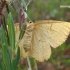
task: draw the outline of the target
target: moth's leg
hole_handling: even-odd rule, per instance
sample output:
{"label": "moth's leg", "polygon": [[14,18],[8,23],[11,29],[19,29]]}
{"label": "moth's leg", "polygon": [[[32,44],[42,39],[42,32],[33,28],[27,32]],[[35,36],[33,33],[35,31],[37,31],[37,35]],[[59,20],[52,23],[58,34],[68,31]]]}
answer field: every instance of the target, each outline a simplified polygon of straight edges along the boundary
{"label": "moth's leg", "polygon": [[21,29],[23,31],[27,31],[25,30]]}
{"label": "moth's leg", "polygon": [[20,30],[25,31],[25,33],[29,35],[29,33],[33,31],[32,29],[28,29],[24,30],[22,29]]}
{"label": "moth's leg", "polygon": [[28,31],[24,32],[28,35],[30,35]]}

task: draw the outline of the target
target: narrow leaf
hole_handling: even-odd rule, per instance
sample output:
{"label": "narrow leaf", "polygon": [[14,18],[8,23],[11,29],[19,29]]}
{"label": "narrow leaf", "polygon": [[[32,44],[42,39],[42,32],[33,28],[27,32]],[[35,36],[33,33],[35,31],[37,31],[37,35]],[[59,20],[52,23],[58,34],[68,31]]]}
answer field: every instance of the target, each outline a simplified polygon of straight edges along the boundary
{"label": "narrow leaf", "polygon": [[26,29],[26,24],[24,24],[21,29],[19,39],[20,41],[23,37]]}
{"label": "narrow leaf", "polygon": [[7,40],[6,35],[3,28],[2,29],[2,57],[6,70],[12,70],[11,67],[11,61],[9,52],[8,48],[8,44]]}
{"label": "narrow leaf", "polygon": [[4,66],[2,61],[0,61],[0,70],[4,70]]}
{"label": "narrow leaf", "polygon": [[20,48],[18,46],[17,54],[15,60],[13,62],[13,66],[14,70],[17,70],[18,62],[19,64],[20,54]]}
{"label": "narrow leaf", "polygon": [[13,19],[11,13],[9,13],[7,21],[8,27],[8,33],[10,42],[11,48],[12,46],[12,51],[14,51],[15,47],[15,37],[14,24]]}

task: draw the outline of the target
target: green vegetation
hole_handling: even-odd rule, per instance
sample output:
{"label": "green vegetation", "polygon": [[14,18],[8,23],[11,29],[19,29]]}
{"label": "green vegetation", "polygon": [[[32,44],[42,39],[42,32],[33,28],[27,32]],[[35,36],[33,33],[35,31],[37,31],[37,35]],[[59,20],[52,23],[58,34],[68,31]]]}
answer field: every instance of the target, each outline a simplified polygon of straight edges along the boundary
{"label": "green vegetation", "polygon": [[[17,19],[21,16],[23,16],[19,14],[21,13],[18,13],[21,8],[25,10],[26,10],[26,12],[28,16],[29,17],[25,20],[27,21],[31,20],[35,22],[35,21],[42,20],[53,19],[55,20],[70,21],[70,8],[67,7],[63,8],[59,7],[63,5],[64,6],[69,6],[70,4],[70,0],[65,1],[63,0],[59,1],[61,0],[39,0],[41,1],[37,0],[16,0],[14,1],[12,0],[12,3],[9,4],[8,2],[3,9],[4,10],[5,8],[6,10],[3,14],[3,12],[4,11],[0,12],[2,15],[0,15],[0,19],[1,17],[0,22],[0,70],[27,70],[28,68],[32,68],[29,70],[34,70],[34,69],[38,70],[39,66],[36,64],[40,63],[38,62],[34,59],[30,57],[29,57],[26,59],[21,60],[24,62],[21,62],[20,55],[20,50],[19,45],[18,47],[15,43],[15,36],[14,23],[22,21],[22,20]],[[69,58],[70,52],[69,53],[70,49],[70,39],[69,42],[67,41],[58,48],[57,49],[53,49],[52,54],[49,60],[44,62],[43,61],[44,65],[47,65],[48,61],[49,62],[54,65],[55,69],[59,70],[60,66],[59,68],[57,63],[59,62],[64,64],[62,65],[65,66],[63,67],[70,66],[70,56]],[[17,52],[15,56],[15,50],[17,46]],[[25,34],[23,33],[26,32],[21,30],[22,33],[20,34]],[[2,16],[4,15],[5,19],[2,19]],[[23,29],[25,30],[26,29],[26,25]],[[24,36],[20,35],[21,36],[20,39]],[[3,3],[1,0],[1,4]],[[19,18],[22,19],[22,18],[23,17]],[[8,30],[7,28],[8,25]]]}

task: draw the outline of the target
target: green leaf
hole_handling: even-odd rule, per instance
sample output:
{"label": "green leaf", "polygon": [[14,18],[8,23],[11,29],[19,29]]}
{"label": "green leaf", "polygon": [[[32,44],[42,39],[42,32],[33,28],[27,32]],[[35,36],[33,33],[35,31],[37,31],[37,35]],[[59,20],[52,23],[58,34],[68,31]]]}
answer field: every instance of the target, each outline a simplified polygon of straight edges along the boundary
{"label": "green leaf", "polygon": [[10,43],[11,48],[12,46],[12,51],[14,51],[15,47],[15,32],[13,19],[11,13],[10,14],[9,12],[7,21],[8,27],[8,32]]}
{"label": "green leaf", "polygon": [[26,28],[26,24],[24,24],[21,29],[20,32],[19,40],[21,40],[23,38]]}
{"label": "green leaf", "polygon": [[11,61],[8,49],[6,45],[7,44],[3,44],[2,49],[2,56],[4,64],[5,64],[6,70],[12,70],[11,65]]}
{"label": "green leaf", "polygon": [[34,66],[36,70],[38,70],[37,63],[37,62],[34,58],[30,58],[31,65],[33,68]]}
{"label": "green leaf", "polygon": [[2,27],[0,27],[0,44],[1,46],[2,34]]}
{"label": "green leaf", "polygon": [[[19,66],[18,69],[18,70],[22,70]],[[26,69],[25,69],[23,70],[28,70]]]}
{"label": "green leaf", "polygon": [[0,70],[4,70],[4,66],[2,61],[0,61]]}
{"label": "green leaf", "polygon": [[1,36],[2,34],[1,38],[1,42],[2,46],[4,44],[6,44],[7,47],[8,45],[8,44],[7,40],[6,35],[2,26],[0,27],[1,29]]}
{"label": "green leaf", "polygon": [[5,32],[3,28],[2,29],[2,59],[4,63],[6,70],[12,70],[11,65],[11,61],[9,52],[8,48],[8,44]]}
{"label": "green leaf", "polygon": [[20,54],[20,48],[18,46],[17,54],[15,60],[13,62],[13,66],[14,70],[17,70],[18,62],[19,64]]}

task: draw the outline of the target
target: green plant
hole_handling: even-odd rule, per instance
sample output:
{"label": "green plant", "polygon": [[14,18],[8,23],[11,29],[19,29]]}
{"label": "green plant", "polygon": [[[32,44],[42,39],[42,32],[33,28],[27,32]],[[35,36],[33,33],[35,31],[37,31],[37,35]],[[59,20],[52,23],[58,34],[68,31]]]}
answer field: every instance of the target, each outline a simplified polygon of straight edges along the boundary
{"label": "green plant", "polygon": [[[23,21],[21,17],[22,15],[20,17],[18,11],[20,10],[18,9],[22,9],[21,8],[25,10],[29,17],[28,19],[25,19],[26,21],[31,19],[32,20],[34,21],[40,19],[47,19],[47,17],[54,19],[62,20],[66,20],[67,22],[68,18],[63,16],[65,15],[65,13],[68,9],[65,8],[63,9],[58,8],[60,7],[60,5],[66,5],[66,3],[69,4],[70,2],[69,0],[67,1],[62,0],[61,3],[62,4],[60,4],[59,0],[55,0],[55,1],[53,0],[53,2],[50,0],[49,2],[48,0],[46,1],[41,0],[41,2],[37,0],[34,1],[30,0],[27,1],[23,0],[14,0],[15,1],[16,1],[15,4],[17,1],[19,2],[18,4],[20,3],[21,6],[18,6],[18,7],[14,5],[13,1],[13,0],[12,0],[12,2],[8,2],[5,8],[7,9],[7,13],[6,11],[4,17],[8,17],[7,18],[7,19],[5,18],[5,20],[1,20],[5,23],[2,25],[0,21],[0,70],[24,70],[22,69],[26,70],[28,69],[32,70],[32,68],[36,68],[34,69],[38,70],[37,64],[36,60],[30,57],[27,57],[27,60],[26,60],[28,64],[28,65],[23,68],[21,67],[19,63],[20,57],[20,49],[18,45],[17,45],[18,43],[22,38],[25,32],[26,26],[26,25],[23,26],[23,30],[21,29],[20,28],[20,33],[21,31],[17,44],[15,44],[15,32],[14,23],[19,21],[17,20],[19,16],[19,18],[20,18],[19,20],[22,21]],[[62,46],[57,49],[58,50],[53,50],[51,58],[47,61],[51,62],[54,66],[58,67],[57,66],[56,60],[57,61],[58,61],[68,64],[70,63],[70,59],[66,60],[68,59],[64,58],[61,59],[62,56],[64,56],[64,50],[68,48],[70,48],[70,44],[69,46],[64,44],[65,45],[60,45]],[[15,55],[15,52],[17,46],[17,51]],[[32,2],[32,3],[29,2],[33,1]],[[1,14],[3,13],[1,12],[0,12]],[[0,15],[1,17],[3,16],[1,15]],[[6,24],[6,29],[5,27]],[[57,56],[57,60],[56,58]],[[22,22],[21,23],[22,25]]]}

